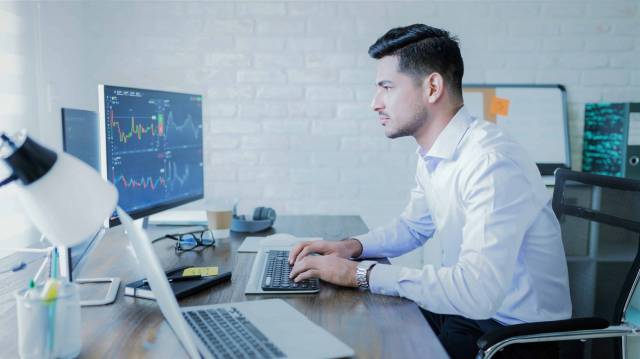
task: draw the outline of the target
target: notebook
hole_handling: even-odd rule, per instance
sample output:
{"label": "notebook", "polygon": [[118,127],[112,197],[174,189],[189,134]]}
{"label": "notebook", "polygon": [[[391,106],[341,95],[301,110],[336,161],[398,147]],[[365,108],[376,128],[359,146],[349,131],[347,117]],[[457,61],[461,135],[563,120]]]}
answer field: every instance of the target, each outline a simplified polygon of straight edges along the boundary
{"label": "notebook", "polygon": [[[170,285],[177,299],[180,299],[231,279],[231,272],[225,272],[214,276],[204,277],[201,279],[197,279],[186,281],[170,282]],[[125,286],[125,290],[124,295],[140,298],[155,300],[155,296],[146,279],[140,279],[140,280],[129,283]],[[167,278],[173,278],[179,276],[188,266],[182,266],[166,272]]]}

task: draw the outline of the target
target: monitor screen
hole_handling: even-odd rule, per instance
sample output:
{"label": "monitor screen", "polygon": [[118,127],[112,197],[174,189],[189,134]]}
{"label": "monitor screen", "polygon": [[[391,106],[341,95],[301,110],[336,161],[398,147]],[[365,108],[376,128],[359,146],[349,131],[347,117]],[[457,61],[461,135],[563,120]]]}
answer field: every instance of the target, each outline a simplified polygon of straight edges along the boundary
{"label": "monitor screen", "polygon": [[[119,192],[118,205],[135,219],[146,216],[203,198],[204,194],[203,167],[202,110],[202,95],[112,86],[99,85],[101,137],[102,175],[114,184]],[[120,223],[114,211],[108,225],[113,226]]]}
{"label": "monitor screen", "polygon": [[63,151],[78,158],[96,170],[100,172],[100,165],[99,126],[97,113],[93,111],[66,108],[62,108]]}
{"label": "monitor screen", "polygon": [[[100,171],[100,162],[99,127],[98,114],[93,111],[66,108],[62,108],[61,114],[62,118],[63,150],[67,153],[72,155],[78,158],[96,170]],[[81,263],[94,245],[96,245],[100,236],[96,233],[85,240],[82,243],[67,249],[66,257],[68,266],[66,270],[70,281],[76,275]],[[61,266],[66,265],[61,262]]]}

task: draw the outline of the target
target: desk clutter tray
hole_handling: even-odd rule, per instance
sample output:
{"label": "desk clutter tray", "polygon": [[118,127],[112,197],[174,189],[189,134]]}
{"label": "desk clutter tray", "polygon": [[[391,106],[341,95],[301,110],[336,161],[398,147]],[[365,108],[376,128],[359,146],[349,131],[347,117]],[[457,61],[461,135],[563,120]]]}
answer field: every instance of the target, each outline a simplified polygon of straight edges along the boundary
{"label": "desk clutter tray", "polygon": [[[206,276],[196,279],[176,281],[170,281],[169,283],[177,299],[180,299],[231,279],[231,271],[227,272],[220,272],[216,275]],[[155,300],[155,295],[144,278],[127,284],[126,283],[124,295],[139,298]],[[182,273],[192,266],[183,266],[165,272],[168,278],[180,278]]]}

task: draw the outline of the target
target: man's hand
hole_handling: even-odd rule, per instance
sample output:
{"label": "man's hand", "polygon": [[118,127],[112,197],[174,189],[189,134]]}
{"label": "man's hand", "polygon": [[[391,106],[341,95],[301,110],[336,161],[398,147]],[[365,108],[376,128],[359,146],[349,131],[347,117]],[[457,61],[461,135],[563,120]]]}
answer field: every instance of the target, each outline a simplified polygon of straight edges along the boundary
{"label": "man's hand", "polygon": [[337,285],[349,287],[357,287],[356,278],[357,262],[346,259],[333,255],[325,255],[323,256],[307,256],[296,262],[291,271],[290,277],[296,282],[311,278],[319,278],[324,281],[332,283]]}
{"label": "man's hand", "polygon": [[348,239],[347,240],[337,241],[328,241],[324,240],[308,241],[302,242],[293,247],[289,255],[289,264],[293,265],[307,256],[312,253],[316,253],[329,256],[336,256],[342,258],[347,258],[358,257],[362,252],[362,245],[357,239]]}

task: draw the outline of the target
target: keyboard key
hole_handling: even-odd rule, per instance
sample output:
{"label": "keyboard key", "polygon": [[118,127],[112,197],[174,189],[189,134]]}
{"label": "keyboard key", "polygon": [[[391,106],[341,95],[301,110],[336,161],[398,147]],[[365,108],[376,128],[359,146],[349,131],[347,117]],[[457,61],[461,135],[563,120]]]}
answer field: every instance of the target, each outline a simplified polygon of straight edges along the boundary
{"label": "keyboard key", "polygon": [[228,309],[224,308],[211,308],[183,313],[185,318],[198,337],[203,341],[205,345],[216,358],[263,358],[284,357],[284,353],[278,348],[258,329],[235,308]]}

